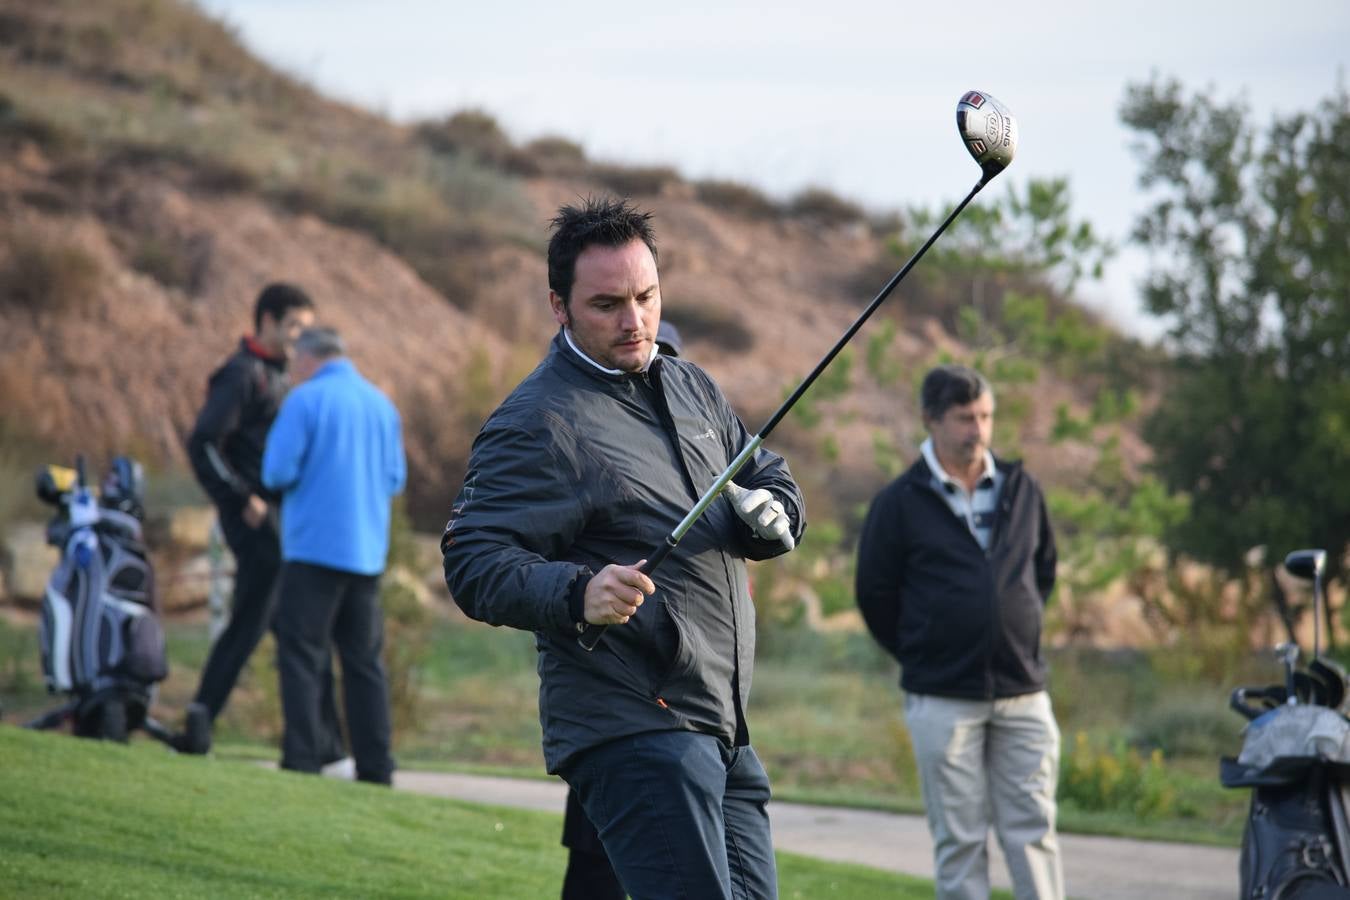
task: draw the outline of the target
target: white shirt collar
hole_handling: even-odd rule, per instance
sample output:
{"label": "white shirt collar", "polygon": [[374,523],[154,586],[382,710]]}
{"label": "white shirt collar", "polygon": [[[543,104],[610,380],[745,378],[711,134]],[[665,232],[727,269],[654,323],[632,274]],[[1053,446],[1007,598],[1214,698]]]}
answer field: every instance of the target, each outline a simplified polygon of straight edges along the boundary
{"label": "white shirt collar", "polygon": [[[933,446],[932,437],[925,439],[920,448],[922,455],[934,476],[946,485],[961,485],[958,481],[950,476],[941,465],[938,460]],[[995,477],[995,463],[991,452],[987,448],[984,455],[984,467],[979,480]]]}
{"label": "white shirt collar", "polygon": [[[594,360],[581,350],[573,340],[570,334],[570,329],[563,327],[564,338],[573,351],[585,361],[602,372],[612,375],[622,375],[627,374],[622,370],[605,367]],[[642,370],[644,372],[659,353],[654,341],[650,355]]]}

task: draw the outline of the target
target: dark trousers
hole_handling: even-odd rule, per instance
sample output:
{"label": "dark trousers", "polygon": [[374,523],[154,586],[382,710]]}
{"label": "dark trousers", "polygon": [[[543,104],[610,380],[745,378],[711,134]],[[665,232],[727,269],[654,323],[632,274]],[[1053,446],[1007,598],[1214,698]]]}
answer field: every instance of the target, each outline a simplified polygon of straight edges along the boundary
{"label": "dark trousers", "polygon": [[562,900],[624,900],[626,895],[610,862],[595,827],[587,817],[575,790],[569,790],[566,803],[562,840],[562,844],[570,849],[561,895]]}
{"label": "dark trousers", "polygon": [[[230,619],[212,646],[201,675],[194,702],[205,705],[213,722],[224,708],[243,668],[272,623],[276,604],[276,584],[281,565],[280,541],[274,520],[271,516],[257,528],[250,528],[238,515],[220,511],[219,515],[222,531],[235,559],[236,567]],[[331,762],[346,756],[336,708],[330,659],[324,666],[322,709],[324,724],[323,762]]]}
{"label": "dark trousers", "polygon": [[322,762],[321,696],[324,664],[336,646],[341,665],[344,705],[358,780],[388,784],[392,781],[391,730],[387,681],[381,658],[383,624],[379,601],[379,576],[357,574],[299,562],[285,563],[280,578],[278,608],[274,623],[284,718],[282,768],[305,772],[319,772]]}
{"label": "dark trousers", "polygon": [[754,900],[777,897],[776,871],[767,808],[770,792],[767,774],[751,746],[728,748],[714,736],[680,731],[646,733],[605,743],[580,755],[562,774],[578,795],[589,819],[594,823],[623,888],[636,900],[655,898],[688,898],[692,900]]}

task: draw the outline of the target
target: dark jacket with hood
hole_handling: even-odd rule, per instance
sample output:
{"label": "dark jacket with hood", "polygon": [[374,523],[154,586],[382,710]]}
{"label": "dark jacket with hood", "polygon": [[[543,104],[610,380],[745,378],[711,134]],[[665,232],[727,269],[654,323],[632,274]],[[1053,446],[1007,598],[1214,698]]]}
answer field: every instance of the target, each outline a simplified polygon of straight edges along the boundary
{"label": "dark jacket with hood", "polygon": [[[614,738],[650,731],[687,730],[713,734],[732,746],[749,742],[744,716],[753,670],[755,623],[743,559],[764,559],[784,552],[781,543],[759,540],[722,497],[711,506],[652,577],[657,589],[626,624],[609,627],[597,649],[588,653],[577,644],[579,599],[589,578],[609,563],[636,564],[664,540],[751,437],[711,379],[692,362],[656,356],[646,373],[611,375],[597,368],[570,348],[560,332],[546,358],[489,418],[474,442],[468,472],[442,541],[446,581],[456,603],[473,619],[536,632],[544,756],[549,772],[558,772],[578,752]],[[799,539],[805,525],[804,502],[783,459],[761,448],[734,479],[745,488],[766,488],[783,503]]]}
{"label": "dark jacket with hood", "polygon": [[261,486],[261,463],[268,433],[289,386],[285,358],[271,357],[254,341],[248,337],[241,339],[239,350],[210,376],[206,400],[187,442],[188,455],[198,481],[224,516],[238,516],[251,493],[273,501],[276,497]]}
{"label": "dark jacket with hood", "polygon": [[921,458],[874,499],[860,538],[855,597],[872,636],[902,664],[901,687],[908,692],[971,699],[1003,698],[1035,692],[1045,687],[1046,671],[1040,650],[1043,610],[1055,581],[1056,552],[1053,534],[1040,488],[1018,463],[995,461],[1005,478],[1001,488],[988,552],[982,549],[966,523],[955,514],[934,485],[930,466]]}

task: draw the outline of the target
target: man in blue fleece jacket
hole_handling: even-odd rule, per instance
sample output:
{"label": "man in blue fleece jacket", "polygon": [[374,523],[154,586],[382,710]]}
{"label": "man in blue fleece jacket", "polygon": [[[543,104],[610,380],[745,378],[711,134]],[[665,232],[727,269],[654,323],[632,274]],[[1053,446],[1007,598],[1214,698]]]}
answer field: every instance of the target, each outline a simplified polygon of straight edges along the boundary
{"label": "man in blue fleece jacket", "polygon": [[282,768],[317,774],[321,767],[320,676],[335,644],[341,663],[346,716],[358,780],[387,784],[392,781],[388,687],[381,659],[383,628],[378,586],[388,553],[391,499],[404,488],[406,469],[398,411],[380,390],[363,378],[345,354],[344,342],[332,328],[307,329],[297,340],[292,371],[298,383],[285,400],[268,436],[262,467],[263,485],[282,495],[282,570],[275,624],[284,721]]}

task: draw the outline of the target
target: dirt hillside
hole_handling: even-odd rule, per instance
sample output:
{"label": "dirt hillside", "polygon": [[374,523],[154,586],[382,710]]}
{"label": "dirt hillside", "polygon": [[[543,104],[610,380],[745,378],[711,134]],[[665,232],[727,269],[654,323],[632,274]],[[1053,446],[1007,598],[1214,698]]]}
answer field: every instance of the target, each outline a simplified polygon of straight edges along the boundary
{"label": "dirt hillside", "polygon": [[[616,187],[615,173],[603,166],[568,164],[565,139],[496,157],[481,135],[468,151],[462,131],[404,127],[326,99],[252,58],[227,29],[177,1],[30,4],[0,0],[0,428],[50,454],[132,452],[158,467],[183,468],[182,446],[210,373],[249,327],[250,304],[263,284],[279,278],[300,284],[316,298],[322,319],[342,330],[360,367],[395,398],[407,423],[414,516],[427,527],[442,517],[463,470],[468,444],[485,414],[536,361],[555,328],[545,302],[546,222],[559,203]],[[863,219],[778,214],[706,203],[701,192],[667,170],[624,173],[626,191],[657,214],[666,316],[685,329],[688,356],[712,371],[752,429],[814,365],[885,280],[889,234]],[[785,423],[775,443],[791,451],[816,504],[831,513],[852,509],[885,479],[874,458],[879,439],[910,457],[919,429],[913,398],[915,380],[940,352],[962,350],[933,318],[909,314],[904,287],[883,311],[901,325],[886,353],[900,373],[883,384],[855,363],[847,392],[825,404],[823,424]],[[1025,449],[1035,471],[1061,483],[1081,477],[1091,454],[1047,442],[1055,402],[1078,403],[1074,387],[1047,376],[1037,386]],[[1144,454],[1137,441],[1125,449],[1132,459]]]}

